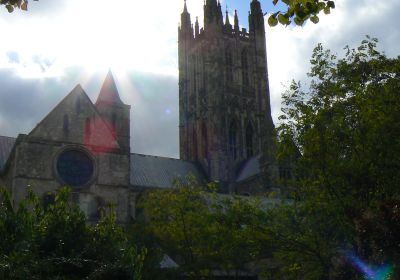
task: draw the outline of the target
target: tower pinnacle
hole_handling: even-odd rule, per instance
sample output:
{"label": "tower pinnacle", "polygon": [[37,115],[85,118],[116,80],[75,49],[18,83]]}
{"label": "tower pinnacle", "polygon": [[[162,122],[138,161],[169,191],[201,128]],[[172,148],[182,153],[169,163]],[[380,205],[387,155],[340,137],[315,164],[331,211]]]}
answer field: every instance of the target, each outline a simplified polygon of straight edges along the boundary
{"label": "tower pinnacle", "polygon": [[237,31],[239,31],[239,22],[237,12],[237,10],[235,10],[234,21],[234,29]]}
{"label": "tower pinnacle", "polygon": [[102,86],[98,97],[96,103],[96,105],[100,103],[105,103],[111,105],[123,105],[123,103],[120,98],[114,79],[111,70],[109,70],[107,75]]}
{"label": "tower pinnacle", "polygon": [[184,0],[184,8],[183,13],[188,13],[187,7],[186,0]]}

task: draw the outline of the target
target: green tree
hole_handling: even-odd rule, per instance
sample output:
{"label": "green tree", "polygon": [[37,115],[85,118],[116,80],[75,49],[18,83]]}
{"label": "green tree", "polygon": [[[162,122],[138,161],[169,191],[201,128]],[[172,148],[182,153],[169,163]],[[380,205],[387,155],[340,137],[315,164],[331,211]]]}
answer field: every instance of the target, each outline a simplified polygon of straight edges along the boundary
{"label": "green tree", "polygon": [[[283,216],[272,223],[269,230],[288,245],[278,245],[275,251],[282,265],[282,272],[294,279],[300,275],[309,275],[303,279],[319,279],[334,275],[341,275],[334,268],[345,271],[347,265],[340,265],[334,260],[344,259],[343,250],[351,250],[355,254],[372,263],[376,260],[393,264],[398,271],[398,255],[386,245],[397,240],[393,237],[389,242],[386,236],[397,229],[390,228],[389,217],[397,219],[396,213],[392,215],[386,214],[396,209],[394,201],[398,201],[400,193],[398,187],[400,180],[400,98],[400,57],[390,59],[376,49],[377,40],[367,37],[357,49],[345,48],[346,54],[341,60],[320,45],[315,48],[311,59],[310,88],[306,91],[299,83],[293,82],[283,97],[283,113],[278,129],[280,144],[278,148],[278,156],[284,158],[297,151],[301,156],[295,158],[295,178],[291,184],[291,193],[295,203],[288,209],[274,209],[276,217]],[[373,250],[367,250],[366,245],[373,239]],[[366,228],[376,228],[370,232],[364,232]],[[391,205],[384,212],[382,205]],[[381,224],[369,225],[380,220]],[[308,272],[315,272],[311,277]],[[371,254],[362,253],[367,251]]]}
{"label": "green tree", "polygon": [[0,241],[0,279],[125,279],[141,279],[141,271],[145,251],[138,252],[135,245],[129,242],[124,230],[116,224],[115,214],[109,210],[95,226],[89,226],[84,215],[75,204],[71,203],[68,189],[63,189],[56,194],[53,202],[45,208],[35,195],[31,192],[29,198],[16,207],[13,206],[7,192],[2,190],[0,196],[0,233],[2,237]]}
{"label": "green tree", "polygon": [[[0,0],[0,5],[5,5],[5,7],[10,13],[14,11],[17,7],[17,9],[25,10],[25,12],[28,8],[28,0]],[[39,0],[35,0],[33,1],[37,1]]]}
{"label": "green tree", "polygon": [[275,6],[279,3],[283,4],[288,7],[286,11],[279,11],[269,16],[268,21],[269,26],[275,26],[279,23],[283,25],[288,25],[292,23],[292,21],[297,25],[302,25],[305,21],[309,20],[315,24],[319,22],[319,18],[318,15],[322,12],[329,14],[331,10],[335,8],[335,2],[328,0],[272,0],[272,2]]}
{"label": "green tree", "polygon": [[209,276],[216,269],[231,273],[246,269],[246,264],[259,259],[262,253],[263,239],[261,223],[265,214],[258,200],[228,196],[221,196],[212,191],[213,187],[209,186],[205,188],[192,181],[188,186],[177,186],[173,189],[152,191],[143,196],[142,201],[145,226],[153,237],[153,242],[158,244],[161,248],[178,262],[180,266],[180,272],[197,279],[201,276]]}

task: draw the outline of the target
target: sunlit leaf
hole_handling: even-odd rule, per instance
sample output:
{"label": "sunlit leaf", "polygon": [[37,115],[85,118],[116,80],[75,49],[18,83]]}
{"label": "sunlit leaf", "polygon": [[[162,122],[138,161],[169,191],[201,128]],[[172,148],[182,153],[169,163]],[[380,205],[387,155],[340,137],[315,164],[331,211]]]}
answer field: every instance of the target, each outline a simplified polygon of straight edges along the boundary
{"label": "sunlit leaf", "polygon": [[27,11],[28,6],[28,2],[25,2],[25,0],[21,6],[21,10]]}
{"label": "sunlit leaf", "polygon": [[314,15],[310,17],[310,20],[315,24],[317,24],[319,21],[319,17],[315,15]]}
{"label": "sunlit leaf", "polygon": [[268,18],[268,22],[269,26],[276,26],[278,24],[278,20],[272,15]]}

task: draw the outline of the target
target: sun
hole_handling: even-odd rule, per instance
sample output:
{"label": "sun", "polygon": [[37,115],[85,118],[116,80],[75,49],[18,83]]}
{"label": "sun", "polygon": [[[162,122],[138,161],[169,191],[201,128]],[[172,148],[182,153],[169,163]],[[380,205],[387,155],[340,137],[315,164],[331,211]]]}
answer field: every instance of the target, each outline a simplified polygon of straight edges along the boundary
{"label": "sun", "polygon": [[[0,46],[0,61],[1,67],[15,67],[20,75],[27,78],[50,77],[62,75],[65,68],[78,66],[85,68],[88,72],[112,70],[118,72],[133,70],[173,75],[177,76],[177,21],[182,4],[180,0],[168,1],[161,0],[147,1],[120,0],[117,5],[109,1],[103,0],[69,0],[63,9],[50,17],[44,16],[46,12],[29,15],[29,11],[15,22],[0,20],[1,25],[5,27],[4,38],[10,38],[5,46]],[[18,53],[19,62],[11,61],[7,56],[9,52]]]}

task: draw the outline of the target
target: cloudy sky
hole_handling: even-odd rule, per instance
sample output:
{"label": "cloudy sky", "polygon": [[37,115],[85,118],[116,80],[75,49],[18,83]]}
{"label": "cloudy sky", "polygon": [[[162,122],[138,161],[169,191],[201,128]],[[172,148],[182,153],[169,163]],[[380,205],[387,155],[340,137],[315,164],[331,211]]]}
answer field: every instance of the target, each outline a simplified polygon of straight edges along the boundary
{"label": "cloudy sky", "polygon": [[[114,3],[104,0],[41,0],[37,2],[30,1],[28,12],[17,11],[9,15],[4,7],[0,5],[0,135],[16,136],[20,133],[27,133],[79,82],[94,102],[109,67],[113,71],[122,99],[132,106],[132,152],[165,156],[178,157],[178,98],[177,27],[184,0],[149,0],[143,1],[121,0]],[[397,17],[400,10],[400,0],[336,0],[336,9],[328,16],[322,16],[318,24],[307,23],[304,27],[275,27],[266,29],[271,97],[273,116],[275,123],[280,112],[280,95],[290,80],[305,80],[309,66],[308,62],[313,48],[319,42],[340,55],[345,45],[356,47],[367,34],[380,39],[379,48],[391,57],[400,55],[400,22]],[[237,9],[240,17],[240,25],[247,28],[247,16],[250,0],[221,0],[222,6],[227,7],[230,15]],[[202,21],[202,0],[186,0],[193,20],[197,14]],[[272,0],[261,0],[263,11],[270,12],[276,9],[271,4]]]}

